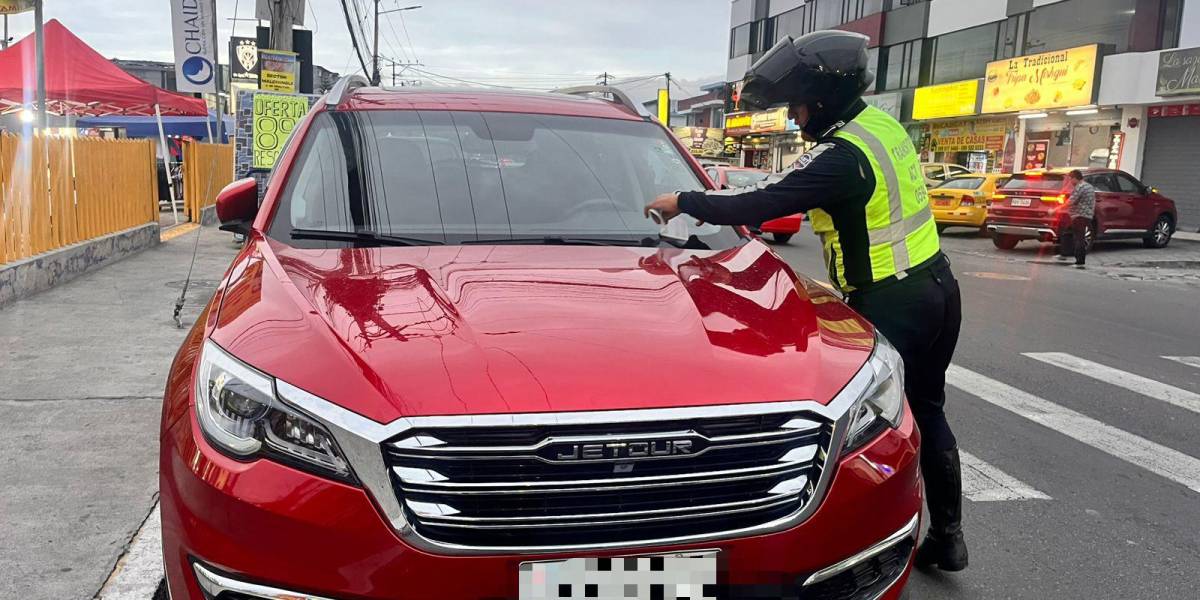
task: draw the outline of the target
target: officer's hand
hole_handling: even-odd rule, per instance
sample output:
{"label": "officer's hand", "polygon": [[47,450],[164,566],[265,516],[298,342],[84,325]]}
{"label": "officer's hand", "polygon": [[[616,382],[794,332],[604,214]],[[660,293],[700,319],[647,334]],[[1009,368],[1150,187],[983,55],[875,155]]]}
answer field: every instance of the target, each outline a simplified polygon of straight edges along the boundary
{"label": "officer's hand", "polygon": [[658,210],[662,215],[664,219],[668,221],[681,213],[678,204],[678,193],[665,193],[658,196],[644,208],[644,215],[650,219],[650,210]]}

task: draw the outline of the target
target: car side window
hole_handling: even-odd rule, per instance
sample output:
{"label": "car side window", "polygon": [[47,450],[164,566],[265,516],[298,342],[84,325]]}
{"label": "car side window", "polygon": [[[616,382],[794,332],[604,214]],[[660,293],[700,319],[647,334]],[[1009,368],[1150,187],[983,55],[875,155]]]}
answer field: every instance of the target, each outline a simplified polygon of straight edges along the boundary
{"label": "car side window", "polygon": [[1119,189],[1122,193],[1141,194],[1142,192],[1141,186],[1129,176],[1123,173],[1119,173],[1115,175]]}
{"label": "car side window", "polygon": [[954,166],[948,167],[949,171],[949,176],[953,177],[961,175],[967,175],[971,173],[969,170],[960,167]]}
{"label": "car side window", "polygon": [[942,166],[938,165],[930,165],[924,167],[924,174],[926,178],[939,181],[944,179],[945,177]]}
{"label": "car side window", "polygon": [[706,170],[706,172],[713,182],[719,185],[719,174],[717,170],[711,168]]}
{"label": "car side window", "polygon": [[1117,190],[1115,184],[1111,181],[1111,177],[1107,174],[1099,174],[1087,176],[1084,179],[1090,184],[1099,192],[1116,192]]}

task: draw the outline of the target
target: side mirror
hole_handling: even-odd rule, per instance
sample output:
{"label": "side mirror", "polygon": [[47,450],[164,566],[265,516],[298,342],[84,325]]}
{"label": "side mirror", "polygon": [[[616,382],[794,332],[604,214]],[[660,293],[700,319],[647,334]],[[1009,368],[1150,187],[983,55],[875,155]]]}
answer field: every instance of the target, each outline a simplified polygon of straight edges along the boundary
{"label": "side mirror", "polygon": [[221,230],[247,235],[258,210],[258,184],[254,178],[245,178],[230,183],[218,193],[216,200],[216,211]]}

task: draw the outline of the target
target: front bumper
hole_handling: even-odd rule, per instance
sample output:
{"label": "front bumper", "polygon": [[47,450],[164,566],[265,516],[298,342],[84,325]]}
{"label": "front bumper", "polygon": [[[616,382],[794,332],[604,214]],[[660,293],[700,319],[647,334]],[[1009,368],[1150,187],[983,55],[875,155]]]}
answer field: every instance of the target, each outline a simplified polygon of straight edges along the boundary
{"label": "front bumper", "polygon": [[316,477],[268,460],[239,463],[216,452],[204,442],[194,418],[181,419],[164,432],[160,465],[164,560],[173,599],[204,600],[196,565],[221,579],[219,584],[259,586],[241,592],[254,597],[272,589],[292,597],[418,599],[516,598],[518,594],[518,574],[520,562],[579,556],[619,556],[696,549],[720,549],[724,581],[735,597],[749,592],[758,597],[798,597],[805,581],[809,591],[829,579],[831,566],[841,565],[832,577],[873,561],[881,540],[892,540],[893,554],[902,553],[902,565],[886,573],[887,581],[876,581],[881,598],[897,598],[908,576],[912,544],[906,541],[922,502],[917,455],[920,439],[910,414],[906,414],[900,428],[887,432],[860,450],[840,458],[826,494],[813,514],[796,526],[783,531],[730,540],[659,547],[530,555],[448,555],[415,548],[401,540],[364,490]]}

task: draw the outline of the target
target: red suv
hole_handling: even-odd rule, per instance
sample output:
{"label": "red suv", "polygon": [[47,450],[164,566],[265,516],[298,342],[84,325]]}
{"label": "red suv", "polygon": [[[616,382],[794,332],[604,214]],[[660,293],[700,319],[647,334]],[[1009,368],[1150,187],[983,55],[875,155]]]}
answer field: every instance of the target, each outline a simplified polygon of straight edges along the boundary
{"label": "red suv", "polygon": [[170,596],[177,600],[272,598],[434,599],[623,597],[898,598],[907,578],[921,512],[917,429],[903,398],[903,372],[896,351],[835,296],[795,273],[763,243],[735,229],[677,219],[663,229],[641,215],[645,201],[664,191],[703,189],[704,172],[670,133],[617,90],[593,87],[546,94],[464,91],[393,91],[364,87],[357,78],[343,81],[302,120],[281,155],[259,208],[254,180],[234,182],[217,199],[222,226],[249,238],[174,359],[165,395],[160,451],[163,550]]}
{"label": "red suv", "polygon": [[[1045,242],[1057,242],[1070,225],[1065,206],[1070,193],[1069,174],[1071,167],[1046,170],[1033,170],[1015,174],[998,188],[988,207],[986,226],[996,247],[1010,251],[1021,239],[1033,239]],[[1145,247],[1162,248],[1169,243],[1177,222],[1175,203],[1121,170],[1082,167],[1083,179],[1096,187],[1094,220],[1086,234],[1089,248],[1096,239],[1142,239]]]}

